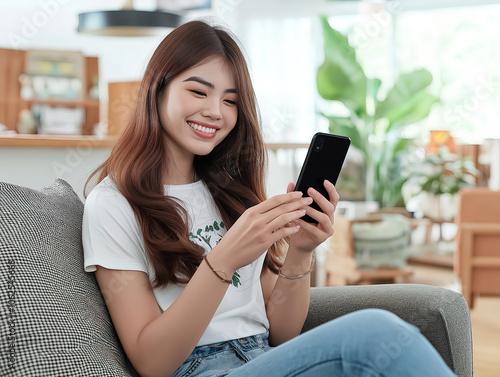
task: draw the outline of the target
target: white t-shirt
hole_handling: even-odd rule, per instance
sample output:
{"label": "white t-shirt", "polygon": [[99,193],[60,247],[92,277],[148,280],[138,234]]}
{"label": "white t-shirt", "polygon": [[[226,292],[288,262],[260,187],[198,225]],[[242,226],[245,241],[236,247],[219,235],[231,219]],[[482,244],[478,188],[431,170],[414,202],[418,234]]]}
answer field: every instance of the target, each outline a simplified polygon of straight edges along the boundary
{"label": "white t-shirt", "polygon": [[[94,272],[97,265],[110,269],[142,271],[148,274],[150,281],[154,280],[154,272],[146,254],[141,229],[130,205],[108,176],[94,188],[86,200],[82,228],[85,272]],[[197,345],[204,345],[259,334],[267,331],[269,327],[260,281],[260,275],[265,256],[265,252],[261,257],[249,265],[238,269],[233,278],[233,283],[229,287],[213,318]],[[191,184],[165,186],[165,194],[179,199],[188,212],[189,222],[190,240],[203,247],[207,254],[218,243],[226,231],[220,214],[207,187],[201,180]],[[170,284],[165,287],[154,289],[154,294],[161,310],[165,311],[178,297],[186,285]],[[117,281],[112,290],[126,289],[126,281]],[[102,292],[105,298],[114,292]]]}

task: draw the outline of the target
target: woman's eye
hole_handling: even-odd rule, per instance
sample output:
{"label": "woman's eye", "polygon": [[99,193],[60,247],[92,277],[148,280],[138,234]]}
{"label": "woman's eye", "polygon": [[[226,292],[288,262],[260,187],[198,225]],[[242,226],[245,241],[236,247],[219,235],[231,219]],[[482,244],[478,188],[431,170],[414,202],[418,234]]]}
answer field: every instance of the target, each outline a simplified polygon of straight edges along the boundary
{"label": "woman's eye", "polygon": [[236,105],[237,103],[236,101],[232,100],[225,100],[225,102],[231,105]]}
{"label": "woman's eye", "polygon": [[190,90],[191,92],[197,95],[201,96],[205,96],[205,93],[201,91],[195,90]]}

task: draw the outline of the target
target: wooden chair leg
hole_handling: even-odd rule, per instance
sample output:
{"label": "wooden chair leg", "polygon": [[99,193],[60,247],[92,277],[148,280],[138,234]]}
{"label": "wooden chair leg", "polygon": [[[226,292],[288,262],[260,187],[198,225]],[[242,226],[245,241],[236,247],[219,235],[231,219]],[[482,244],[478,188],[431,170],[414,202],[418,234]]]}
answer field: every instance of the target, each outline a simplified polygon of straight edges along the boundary
{"label": "wooden chair leg", "polygon": [[462,230],[462,244],[460,265],[461,273],[462,293],[465,298],[468,305],[471,310],[473,305],[472,282],[472,260],[473,240],[473,236],[471,232],[467,230]]}
{"label": "wooden chair leg", "polygon": [[432,237],[433,223],[431,222],[429,222],[426,226],[425,240],[425,244],[427,245],[430,244]]}
{"label": "wooden chair leg", "polygon": [[472,309],[473,305],[473,296],[470,290],[470,287],[465,285],[462,285],[462,293],[469,307],[469,309]]}

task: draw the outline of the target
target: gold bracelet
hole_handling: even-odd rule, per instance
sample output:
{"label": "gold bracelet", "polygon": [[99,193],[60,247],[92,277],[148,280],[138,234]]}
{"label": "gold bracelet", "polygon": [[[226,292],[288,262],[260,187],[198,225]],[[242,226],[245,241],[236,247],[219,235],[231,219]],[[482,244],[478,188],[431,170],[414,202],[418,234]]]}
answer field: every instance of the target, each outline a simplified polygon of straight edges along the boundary
{"label": "gold bracelet", "polygon": [[315,255],[313,252],[311,264],[310,268],[306,273],[294,276],[289,276],[282,274],[281,270],[283,269],[281,267],[279,270],[279,276],[285,278],[285,279],[294,280],[302,278],[310,274],[314,268],[315,262]]}
{"label": "gold bracelet", "polygon": [[[217,277],[224,282],[227,283],[231,284],[233,282],[230,280],[228,280],[225,272],[219,269],[214,269],[209,262],[207,256],[208,258],[208,254],[206,254],[204,258],[205,261],[208,266]],[[218,274],[221,273],[226,277],[226,278],[224,278]]]}

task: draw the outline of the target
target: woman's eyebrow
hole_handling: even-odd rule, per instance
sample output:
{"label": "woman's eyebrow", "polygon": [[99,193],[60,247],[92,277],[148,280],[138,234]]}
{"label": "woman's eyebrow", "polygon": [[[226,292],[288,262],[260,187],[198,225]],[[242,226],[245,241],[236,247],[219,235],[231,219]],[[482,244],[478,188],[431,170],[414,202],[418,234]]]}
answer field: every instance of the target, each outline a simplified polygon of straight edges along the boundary
{"label": "woman's eyebrow", "polygon": [[[199,83],[212,89],[216,88],[215,87],[214,84],[211,83],[207,81],[200,77],[196,76],[191,76],[183,81],[183,82],[194,81]],[[223,92],[228,93],[236,93],[236,89],[227,89]]]}

